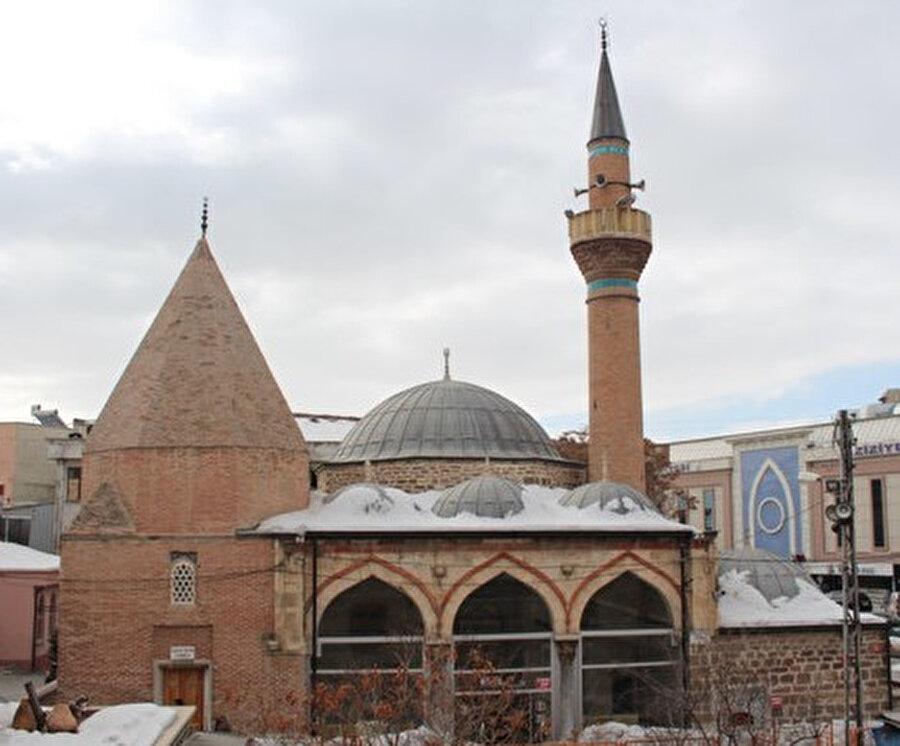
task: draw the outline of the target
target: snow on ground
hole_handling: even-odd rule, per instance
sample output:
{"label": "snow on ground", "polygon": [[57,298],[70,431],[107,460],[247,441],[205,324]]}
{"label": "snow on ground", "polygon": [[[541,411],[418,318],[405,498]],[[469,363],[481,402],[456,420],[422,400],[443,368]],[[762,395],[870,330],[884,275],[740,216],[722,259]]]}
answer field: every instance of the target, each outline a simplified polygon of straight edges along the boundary
{"label": "snow on ground", "polygon": [[637,725],[630,725],[614,721],[610,721],[599,724],[588,726],[578,735],[578,742],[585,743],[615,743],[624,741],[652,739],[655,731],[665,732],[665,729],[650,729]]}
{"label": "snow on ground", "polygon": [[[577,739],[579,743],[634,744],[663,746],[667,744],[674,746],[713,744],[728,740],[713,728],[704,733],[698,730],[687,730],[658,727],[645,727],[612,721],[585,728]],[[812,746],[823,741],[832,743],[836,746],[842,746],[844,741],[843,720],[831,720],[833,721],[785,723],[778,724],[775,742],[780,746]],[[868,723],[864,731],[864,745],[874,746],[874,740],[870,728],[880,728],[884,722],[875,720]]]}
{"label": "snow on ground", "polygon": [[32,733],[8,728],[18,703],[3,703],[0,707],[0,746],[86,746],[151,746],[165,729],[173,722],[176,716],[176,709],[169,707],[164,707],[149,703],[144,703],[110,706],[99,711],[81,723],[77,734],[52,734]]}
{"label": "snow on ground", "polygon": [[[736,570],[731,570],[719,576],[720,597],[718,605],[719,625],[723,627],[769,626],[773,627],[832,624],[840,624],[842,620],[842,607],[823,593],[819,588],[801,578],[797,578],[799,593],[793,598],[777,598],[770,603],[759,591],[748,582],[747,573]],[[883,619],[872,614],[861,614],[861,620],[865,623],[884,623]]]}
{"label": "snow on ground", "polygon": [[0,571],[45,571],[60,570],[60,560],[58,555],[42,552],[16,543],[0,542]]}
{"label": "snow on ground", "polygon": [[339,531],[344,532],[403,531],[430,532],[503,531],[518,532],[541,531],[668,531],[691,532],[692,528],[666,518],[657,512],[632,506],[626,513],[609,508],[601,509],[597,503],[584,508],[559,505],[559,500],[569,490],[535,485],[525,485],[522,495],[524,510],[501,518],[478,517],[468,512],[451,518],[438,517],[431,509],[442,493],[438,491],[409,494],[396,488],[378,487],[381,497],[377,496],[375,487],[359,486],[349,489],[329,501],[329,497],[314,493],[307,509],[279,515],[265,520],[257,529],[257,533],[297,533]]}
{"label": "snow on ground", "polygon": [[[436,732],[425,726],[421,726],[415,729],[396,733],[372,734],[359,737],[359,742],[368,746],[431,746],[446,743]],[[330,740],[313,739],[292,741],[292,746],[346,746],[348,740],[337,737]],[[285,746],[285,740],[281,738],[255,737],[253,740],[254,746]]]}

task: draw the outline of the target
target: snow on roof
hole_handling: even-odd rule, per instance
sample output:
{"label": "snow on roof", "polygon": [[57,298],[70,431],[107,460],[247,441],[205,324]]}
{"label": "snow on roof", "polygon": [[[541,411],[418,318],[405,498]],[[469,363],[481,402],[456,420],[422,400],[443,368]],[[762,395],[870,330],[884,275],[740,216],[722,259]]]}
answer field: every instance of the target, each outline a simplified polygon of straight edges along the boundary
{"label": "snow on roof", "polygon": [[16,543],[0,542],[0,571],[45,571],[60,570],[60,559],[58,555],[42,552]]}
{"label": "snow on roof", "polygon": [[295,418],[305,438],[308,443],[340,443],[346,435],[353,427],[360,418],[353,416],[318,414],[295,413]]}
{"label": "snow on roof", "polygon": [[[719,576],[719,589],[718,616],[719,626],[724,628],[838,625],[842,623],[842,607],[828,597],[816,586],[800,578],[795,578],[800,591],[792,598],[783,597],[774,599],[770,602],[749,582],[748,571],[728,570]],[[872,614],[861,614],[863,623],[884,623],[882,619]]]}
{"label": "snow on roof", "polygon": [[5,746],[38,746],[49,743],[65,743],[74,746],[95,746],[99,744],[115,744],[119,746],[152,746],[176,718],[177,708],[144,703],[111,706],[102,709],[81,723],[77,734],[47,734],[14,730],[9,727],[18,702],[0,704],[0,742]]}
{"label": "snow on roof", "polygon": [[431,508],[443,493],[437,490],[412,495],[396,488],[382,487],[391,502],[382,501],[376,511],[370,501],[353,498],[354,492],[350,490],[331,499],[315,493],[307,509],[275,516],[263,521],[255,531],[265,534],[290,533],[296,534],[342,532],[354,533],[389,532],[432,532],[436,533],[484,531],[523,532],[693,532],[691,527],[666,518],[657,512],[637,510],[626,513],[617,512],[614,505],[604,510],[596,504],[583,508],[561,506],[558,501],[568,490],[526,484],[522,494],[524,509],[518,513],[499,518],[476,516],[470,513],[462,513],[453,517],[438,517]]}

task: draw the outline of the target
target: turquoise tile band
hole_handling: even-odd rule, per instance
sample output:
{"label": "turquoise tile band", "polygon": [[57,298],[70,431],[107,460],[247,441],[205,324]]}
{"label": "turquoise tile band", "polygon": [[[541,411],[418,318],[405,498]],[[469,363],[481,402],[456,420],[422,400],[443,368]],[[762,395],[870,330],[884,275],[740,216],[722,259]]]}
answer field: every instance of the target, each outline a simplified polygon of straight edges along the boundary
{"label": "turquoise tile band", "polygon": [[606,288],[617,287],[627,288],[637,290],[637,282],[635,281],[619,278],[606,278],[604,279],[596,280],[589,283],[587,287],[589,292]]}
{"label": "turquoise tile band", "polygon": [[592,157],[597,155],[611,153],[623,155],[628,155],[628,147],[617,145],[599,145],[589,149],[589,156]]}

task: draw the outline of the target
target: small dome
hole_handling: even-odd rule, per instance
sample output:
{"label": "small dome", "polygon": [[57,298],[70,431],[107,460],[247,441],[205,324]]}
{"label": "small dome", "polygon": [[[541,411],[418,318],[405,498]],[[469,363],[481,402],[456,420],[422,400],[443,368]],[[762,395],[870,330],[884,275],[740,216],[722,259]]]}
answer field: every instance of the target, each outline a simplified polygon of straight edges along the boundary
{"label": "small dome", "polygon": [[745,547],[740,549],[725,550],[720,553],[718,573],[720,577],[733,570],[746,574],[747,581],[770,602],[777,598],[793,598],[801,592],[797,580],[803,580],[812,585],[816,585],[807,572],[798,565],[762,549]]}
{"label": "small dome", "polygon": [[472,384],[446,378],[413,387],[389,397],[364,416],[345,437],[333,458],[333,462],[352,462],[415,458],[460,458],[537,459],[562,461],[542,427],[523,409],[495,392]]}
{"label": "small dome", "polygon": [[659,508],[645,495],[629,485],[614,482],[598,481],[582,485],[566,493],[559,501],[559,505],[581,508],[585,508],[596,503],[602,510],[610,510],[624,515],[636,511],[648,511],[660,513]]}
{"label": "small dome", "polygon": [[520,512],[524,509],[521,486],[509,480],[493,475],[483,475],[465,481],[446,490],[434,504],[432,510],[436,515],[446,518],[453,517],[462,513],[470,513],[480,517],[502,518]]}
{"label": "small dome", "polygon": [[388,511],[394,506],[394,500],[388,495],[386,489],[380,485],[371,483],[357,483],[346,486],[327,496],[323,501],[327,504],[339,499],[345,502],[350,501],[362,506],[365,513],[383,513]]}

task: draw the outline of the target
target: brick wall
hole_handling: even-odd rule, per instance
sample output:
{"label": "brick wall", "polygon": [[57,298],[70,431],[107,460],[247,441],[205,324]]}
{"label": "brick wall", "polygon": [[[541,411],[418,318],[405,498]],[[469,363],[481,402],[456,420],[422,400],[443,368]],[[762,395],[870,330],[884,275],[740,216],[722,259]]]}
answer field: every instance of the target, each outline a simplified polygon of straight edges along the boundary
{"label": "brick wall", "polygon": [[89,504],[104,484],[113,485],[127,506],[137,533],[231,533],[238,527],[251,526],[268,516],[305,507],[308,503],[308,464],[306,454],[298,450],[251,448],[135,448],[84,454],[84,504]]}
{"label": "brick wall", "polygon": [[[261,717],[279,716],[295,708],[298,720],[304,718],[303,685],[306,675],[305,657],[268,650],[265,637],[275,629],[273,600],[275,551],[270,538],[237,539],[229,537],[101,537],[67,536],[63,540],[59,652],[59,676],[62,698],[71,699],[83,694],[90,697],[92,704],[154,700],[154,662],[167,659],[172,645],[195,645],[197,660],[212,663],[212,720],[223,715],[237,730],[259,730]],[[170,552],[194,552],[197,559],[197,596],[195,605],[180,608],[169,603]]]}
{"label": "brick wall", "polygon": [[583,466],[571,463],[533,460],[435,459],[406,459],[361,463],[339,464],[323,464],[318,473],[318,485],[321,490],[330,492],[347,485],[362,482],[373,482],[402,489],[409,492],[417,492],[450,487],[470,478],[489,473],[508,478],[518,482],[551,486],[574,487],[584,483],[586,474]]}
{"label": "brick wall", "polygon": [[[785,720],[826,720],[843,714],[842,643],[841,627],[811,628],[723,630],[706,643],[691,643],[691,674],[692,688],[700,704],[699,710],[706,719],[713,719],[716,711],[715,700],[721,701],[724,692],[756,692],[758,700],[769,706],[772,697],[781,698],[782,710],[779,717]],[[872,717],[889,708],[889,674],[885,630],[880,627],[864,629],[862,640],[862,672],[866,717]]]}

